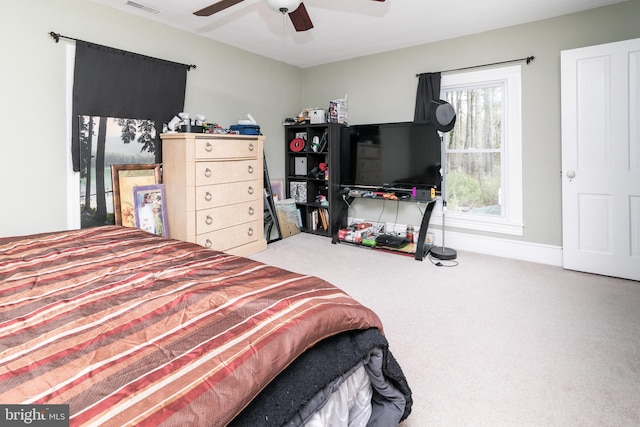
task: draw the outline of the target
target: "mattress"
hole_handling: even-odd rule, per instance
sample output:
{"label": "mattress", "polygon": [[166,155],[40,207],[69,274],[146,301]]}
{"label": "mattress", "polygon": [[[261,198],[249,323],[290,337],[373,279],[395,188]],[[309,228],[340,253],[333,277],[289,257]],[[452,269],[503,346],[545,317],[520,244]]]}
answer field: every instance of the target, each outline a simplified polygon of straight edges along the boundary
{"label": "mattress", "polygon": [[[398,423],[409,415],[412,402],[407,380],[390,351],[379,316],[336,287],[316,277],[294,273],[245,258],[209,250],[195,244],[159,237],[134,228],[110,226],[0,239],[0,402],[26,405],[43,404],[69,404],[70,425],[224,425],[262,420],[258,425],[303,425],[331,401],[328,397],[363,366],[370,380],[371,404],[369,422],[379,419]],[[322,373],[313,384],[301,380],[310,377],[309,368]]]}

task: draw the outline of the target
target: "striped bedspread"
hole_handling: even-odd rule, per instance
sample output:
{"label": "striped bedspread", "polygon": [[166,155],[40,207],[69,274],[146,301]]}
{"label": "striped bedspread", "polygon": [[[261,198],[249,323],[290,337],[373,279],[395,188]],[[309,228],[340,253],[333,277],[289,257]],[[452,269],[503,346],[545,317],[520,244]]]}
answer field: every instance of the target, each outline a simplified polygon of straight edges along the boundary
{"label": "striped bedspread", "polygon": [[302,352],[320,340],[346,330],[381,328],[380,318],[339,289],[318,278],[296,274],[244,258],[209,250],[193,244],[162,238],[131,228],[109,226],[71,231],[0,239],[0,404],[70,404],[71,425],[123,426],[128,425],[225,425]]}

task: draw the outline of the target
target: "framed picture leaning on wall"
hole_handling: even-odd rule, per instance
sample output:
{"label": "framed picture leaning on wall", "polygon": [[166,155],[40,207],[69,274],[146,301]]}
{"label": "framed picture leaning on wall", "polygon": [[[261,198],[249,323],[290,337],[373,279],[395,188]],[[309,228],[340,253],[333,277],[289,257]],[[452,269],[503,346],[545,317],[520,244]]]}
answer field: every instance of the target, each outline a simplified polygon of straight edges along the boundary
{"label": "framed picture leaning on wall", "polygon": [[161,236],[168,237],[166,214],[165,196],[163,184],[154,184],[156,185],[140,186],[134,187],[135,215],[136,227],[148,232]]}
{"label": "framed picture leaning on wall", "polygon": [[113,192],[114,210],[115,224],[130,227],[136,227],[134,192],[134,187],[161,184],[161,179],[160,164],[112,164],[111,169]]}

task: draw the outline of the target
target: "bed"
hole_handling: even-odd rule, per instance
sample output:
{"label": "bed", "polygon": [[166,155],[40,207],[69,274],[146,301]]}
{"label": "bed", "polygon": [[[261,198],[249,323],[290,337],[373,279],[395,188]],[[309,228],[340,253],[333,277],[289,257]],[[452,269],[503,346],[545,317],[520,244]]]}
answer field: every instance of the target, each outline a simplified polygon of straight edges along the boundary
{"label": "bed", "polygon": [[379,316],[334,286],[318,278],[294,273],[245,258],[210,250],[191,243],[159,237],[134,228],[109,226],[0,239],[0,404],[69,404],[70,425],[122,426],[127,425],[205,426],[332,425],[397,425],[411,413],[412,397],[406,378],[390,350]]}

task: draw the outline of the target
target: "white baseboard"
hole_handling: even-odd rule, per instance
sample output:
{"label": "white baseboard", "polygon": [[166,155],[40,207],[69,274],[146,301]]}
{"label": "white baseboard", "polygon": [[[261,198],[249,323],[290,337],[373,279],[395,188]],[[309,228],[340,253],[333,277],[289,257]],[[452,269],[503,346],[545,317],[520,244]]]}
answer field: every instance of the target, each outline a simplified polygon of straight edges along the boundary
{"label": "white baseboard", "polygon": [[[449,231],[445,231],[445,246],[456,250],[472,252],[526,261],[557,266],[562,266],[562,248],[557,246],[547,245],[521,241],[471,234]],[[436,246],[442,246],[442,230],[429,228],[429,230],[435,234],[435,240]],[[401,232],[406,229],[406,225],[398,224],[392,224],[386,223],[386,230],[390,230]],[[360,222],[365,221],[357,218],[348,218],[349,223]]]}
{"label": "white baseboard", "polygon": [[[562,248],[556,246],[539,244],[499,238],[448,231],[445,231],[445,246],[458,250],[473,252],[489,255],[515,259],[532,262],[558,266],[562,266]],[[441,230],[433,230],[436,236],[436,244],[442,245],[442,235]]]}

